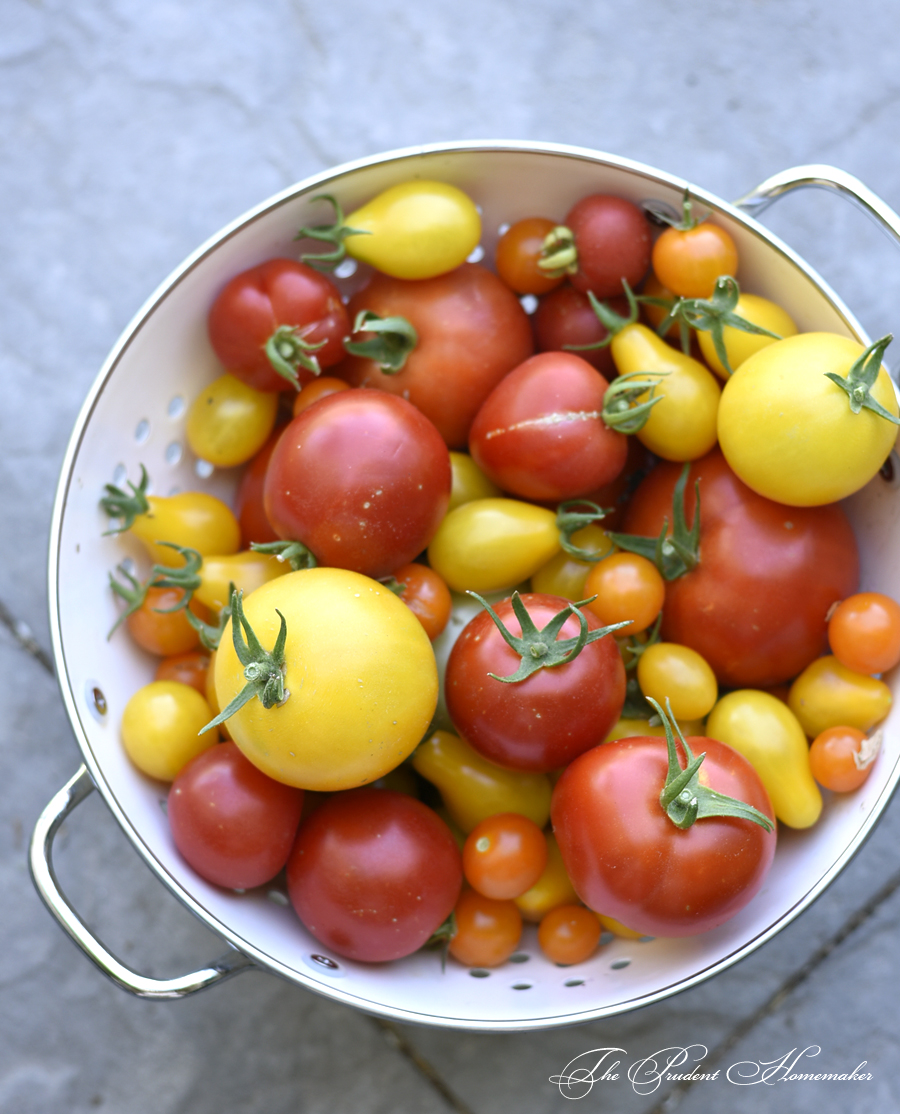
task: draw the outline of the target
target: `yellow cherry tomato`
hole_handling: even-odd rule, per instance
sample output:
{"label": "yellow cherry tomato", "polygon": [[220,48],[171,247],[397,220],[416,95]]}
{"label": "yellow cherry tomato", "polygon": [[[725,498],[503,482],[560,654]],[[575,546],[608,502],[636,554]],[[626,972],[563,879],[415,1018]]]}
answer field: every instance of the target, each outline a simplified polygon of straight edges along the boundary
{"label": "yellow cherry tomato", "polygon": [[[531,576],[531,586],[533,591],[557,596],[574,601],[581,601],[591,594],[585,590],[585,583],[595,564],[576,559],[564,550],[560,551]],[[596,555],[600,560],[613,552],[616,547],[604,530],[596,524],[590,524],[571,534],[571,540],[574,545]]]}
{"label": "yellow cherry tomato", "polygon": [[[767,299],[756,295],[741,293],[733,312],[751,323],[778,335],[781,339],[797,334],[797,326],[790,316],[779,306]],[[731,326],[725,326],[721,332],[729,364],[733,372],[751,356],[763,348],[775,343],[776,338],[760,334],[749,333]],[[703,357],[712,370],[723,379],[728,379],[728,373],[716,353],[712,332],[699,330],[696,334]]]}
{"label": "yellow cherry tomato", "polygon": [[713,709],[707,721],[706,735],[725,743],[741,753],[754,767],[769,795],[776,817],[790,827],[800,829],[810,827],[819,817],[822,807],[821,794],[810,772],[807,740],[800,722],[790,709],[776,697],[759,690],[738,690],[725,695]]}
{"label": "yellow cherry tomato", "polygon": [[788,703],[808,736],[814,738],[827,728],[839,726],[852,727],[866,732],[886,716],[891,707],[892,697],[890,688],[882,681],[870,676],[853,672],[844,666],[832,654],[815,660],[794,681],[789,692]]}
{"label": "yellow cherry tomato", "polygon": [[363,234],[348,234],[344,241],[348,254],[391,276],[403,279],[425,279],[450,271],[463,263],[478,244],[481,234],[481,222],[476,206],[464,192],[449,183],[426,180],[412,180],[389,188],[346,217],[346,226]]}
{"label": "yellow cherry tomato", "polygon": [[271,433],[275,423],[279,401],[279,393],[258,391],[230,374],[226,373],[204,388],[191,404],[187,414],[186,433],[188,444],[196,456],[218,467],[233,467],[244,463],[256,455]]}
{"label": "yellow cherry tomato", "polygon": [[513,499],[487,498],[465,503],[446,515],[428,549],[429,564],[456,591],[474,590],[480,593],[514,587],[530,577],[560,550],[560,546],[555,514],[548,509]]}
{"label": "yellow cherry tomato", "polygon": [[[285,700],[268,708],[255,696],[226,720],[234,740],[249,760],[274,779],[303,788],[326,791],[346,789],[376,780],[401,763],[415,748],[428,726],[436,706],[439,680],[429,637],[411,610],[389,588],[361,574],[341,569],[320,567],[291,573],[263,585],[243,601],[244,616],[264,649],[272,652],[279,634],[281,611],[287,627],[283,670]],[[230,621],[225,629],[216,655],[215,682],[219,706],[225,708],[245,687],[245,670],[234,650]]]}
{"label": "yellow cherry tomato", "polygon": [[670,702],[672,713],[678,721],[703,719],[715,705],[719,693],[715,674],[703,657],[691,648],[673,643],[659,642],[646,648],[638,658],[637,677],[642,691],[646,697],[651,697],[665,707],[667,698]]}
{"label": "yellow cherry tomato", "polygon": [[535,923],[539,922],[546,913],[561,906],[576,903],[579,899],[566,871],[556,839],[551,833],[547,833],[547,863],[538,881],[528,890],[514,900],[524,920]]}
{"label": "yellow cherry tomato", "polygon": [[[659,737],[665,737],[665,730],[661,723],[652,725],[646,720],[637,718],[623,717],[617,721],[604,740],[604,742],[611,742],[623,738],[646,736]],[[696,720],[678,720],[678,726],[684,736],[705,736],[704,720]]]}
{"label": "yellow cherry tomato", "polygon": [[496,766],[480,755],[463,739],[445,730],[438,730],[431,733],[414,752],[411,764],[420,775],[437,787],[449,814],[466,835],[484,819],[499,813],[517,813],[528,818],[542,829],[548,821],[552,788],[547,775],[510,770]]}
{"label": "yellow cherry tomato", "polygon": [[450,451],[450,458],[452,478],[451,492],[448,511],[477,499],[501,496],[501,491],[481,470],[469,454],[461,451]]}
{"label": "yellow cherry tomato", "polygon": [[[670,345],[645,325],[635,323],[624,326],[611,340],[610,350],[619,375],[634,373],[669,373],[660,377],[653,396],[663,399],[652,407],[646,423],[636,436],[651,452],[667,460],[680,462],[697,459],[711,450],[716,442],[717,414],[721,392],[717,379],[703,364]],[[644,402],[650,395],[649,391],[637,401]]]}
{"label": "yellow cherry tomato", "polygon": [[219,732],[215,727],[200,734],[202,728],[212,719],[214,714],[205,698],[192,686],[176,681],[153,681],[138,690],[126,704],[121,721],[121,738],[128,756],[139,769],[150,777],[163,781],[172,781],[187,762],[219,741]]}
{"label": "yellow cherry tomato", "polygon": [[[854,414],[847,393],[825,373],[834,373],[844,379],[864,350],[861,344],[833,333],[804,333],[775,342],[751,356],[725,384],[718,416],[718,437],[726,459],[739,478],[758,493],[777,502],[795,506],[814,506],[838,501],[863,487],[879,470],[897,438],[897,425],[864,407]],[[891,414],[900,416],[900,409],[891,379],[882,365],[871,391],[872,397]]]}
{"label": "yellow cherry tomato", "polygon": [[199,573],[201,583],[194,593],[194,598],[216,611],[221,611],[230,601],[230,584],[247,595],[263,584],[292,572],[290,563],[280,561],[275,556],[244,549],[235,554],[210,556],[204,557]]}

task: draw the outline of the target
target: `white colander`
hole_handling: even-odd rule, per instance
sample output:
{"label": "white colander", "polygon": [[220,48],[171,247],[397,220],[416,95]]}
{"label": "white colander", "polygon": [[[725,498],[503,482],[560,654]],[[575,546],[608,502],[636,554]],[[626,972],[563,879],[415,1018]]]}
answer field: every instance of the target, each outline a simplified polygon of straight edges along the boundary
{"label": "white colander", "polygon": [[[166,788],[141,776],[128,761],[119,739],[120,716],[129,695],[152,678],[154,662],[122,637],[106,640],[116,613],[106,573],[129,554],[141,564],[139,546],[127,537],[104,537],[108,523],[98,504],[105,483],[138,479],[140,464],[146,465],[155,494],[202,487],[228,499],[235,474],[213,471],[194,459],[185,442],[185,406],[221,370],[206,336],[206,314],[215,295],[232,275],[274,256],[296,256],[296,229],[323,220],[323,203],[311,199],[322,191],[335,195],[346,213],[392,184],[418,177],[453,182],[472,196],[483,211],[483,260],[491,261],[500,226],[534,214],[559,219],[583,195],[606,191],[638,202],[663,201],[679,212],[686,182],[642,165],[582,148],[489,141],[408,149],[356,162],[305,180],[235,221],[189,257],[150,298],[117,342],[86,400],[66,453],[53,516],[49,565],[50,624],[61,691],[85,763],[42,813],[31,843],[31,867],[37,889],[51,911],[92,960],[122,987],[147,998],[178,998],[255,965],[334,999],[395,1020],[477,1030],[509,1031],[580,1023],[648,1005],[710,977],[757,948],[797,916],[840,872],[871,831],[900,778],[900,724],[894,712],[884,725],[884,747],[868,780],[858,793],[829,799],[816,828],[798,834],[782,827],[774,864],[761,892],[737,917],[713,932],[678,940],[610,941],[587,963],[563,969],[542,958],[530,927],[512,961],[488,973],[449,963],[443,972],[438,953],[421,953],[394,963],[364,966],[330,954],[306,932],[277,888],[236,895],[208,884],[195,875],[176,852],[162,806]],[[123,829],[160,880],[230,947],[209,967],[172,980],[145,978],[118,961],[82,922],[59,888],[52,867],[52,841],[65,816],[96,787]],[[854,178],[832,168],[815,166],[786,170],[732,206],[691,185],[699,209],[707,205],[739,245],[741,286],[783,304],[802,330],[828,330],[869,342],[851,313],[803,260],[748,216],[792,188],[818,185],[848,194],[900,240],[900,218]],[[846,504],[861,544],[863,587],[898,595],[895,554],[900,553],[899,461]],[[348,293],[362,276],[339,280]]]}

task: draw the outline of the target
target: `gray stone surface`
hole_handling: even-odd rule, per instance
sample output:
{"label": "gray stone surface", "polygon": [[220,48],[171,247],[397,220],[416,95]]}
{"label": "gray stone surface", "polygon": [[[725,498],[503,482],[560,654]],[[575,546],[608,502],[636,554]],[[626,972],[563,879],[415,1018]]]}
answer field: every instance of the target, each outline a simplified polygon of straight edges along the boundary
{"label": "gray stone surface", "polygon": [[[900,206],[900,85],[895,64],[896,13],[880,0],[700,0],[678,5],[661,0],[390,2],[153,3],[130,0],[0,0],[0,385],[0,489],[5,523],[0,535],[0,660],[5,714],[0,729],[0,870],[5,898],[0,926],[0,1112],[11,1114],[280,1111],[554,1111],[564,1101],[547,1080],[574,1056],[600,1044],[619,1043],[636,1056],[673,1043],[706,1043],[718,1064],[770,1060],[817,1043],[823,1071],[848,1071],[865,1059],[875,1078],[862,1083],[802,1082],[739,1088],[717,1079],[675,1094],[670,1110],[870,1111],[898,1108],[897,896],[881,892],[897,872],[898,804],[864,850],[816,906],[742,965],[675,999],[607,1023],[551,1033],[486,1036],[384,1026],[268,976],[246,975],[183,1003],[140,1003],[105,981],[62,935],[33,892],[24,862],[28,836],[41,807],[77,767],[78,757],[53,680],[33,650],[49,651],[44,567],[53,492],[69,429],[103,358],[140,304],[188,252],[243,210],[308,174],[350,158],[418,142],[491,137],[554,140],[601,148],[681,174],[730,199],[788,164],[826,161],[856,173],[895,207]],[[59,865],[67,890],[88,921],[128,960],[150,974],[175,975],[219,954],[219,943],[166,894],[131,849],[100,800],[87,801],[59,838]],[[900,288],[897,249],[856,213],[832,197],[804,194],[785,200],[765,221],[822,271],[874,335],[895,328]],[[638,1097],[622,1080],[584,1099],[612,1112],[658,1110],[664,1091]]]}

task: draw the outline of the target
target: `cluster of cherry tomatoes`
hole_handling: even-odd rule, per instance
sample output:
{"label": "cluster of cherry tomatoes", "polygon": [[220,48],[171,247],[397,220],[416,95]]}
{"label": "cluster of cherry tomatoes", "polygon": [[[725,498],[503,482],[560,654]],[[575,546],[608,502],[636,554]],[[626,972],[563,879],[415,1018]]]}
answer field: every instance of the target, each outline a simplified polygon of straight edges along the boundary
{"label": "cluster of cherry tomatoes", "polygon": [[[171,783],[167,809],[177,849],[207,881],[244,891],[285,872],[289,898],[308,931],[339,954],[371,962],[398,958],[441,938],[458,961],[478,968],[502,963],[518,946],[523,918],[539,923],[539,945],[554,963],[578,963],[595,951],[603,928],[630,936],[700,933],[729,919],[756,894],[775,853],[775,821],[803,829],[819,818],[822,786],[840,793],[862,784],[878,749],[868,734],[890,709],[890,691],[879,675],[900,661],[900,606],[876,593],[859,594],[857,542],[838,500],[871,480],[892,448],[898,409],[877,345],[868,350],[831,334],[801,334],[779,305],[738,289],[738,253],[727,231],[685,209],[665,230],[627,199],[597,194],[578,200],[562,223],[536,216],[502,230],[493,269],[467,260],[481,238],[478,210],[464,193],[443,183],[413,181],[386,191],[345,219],[333,198],[334,224],[301,229],[309,249],[300,260],[274,258],[231,278],[209,309],[209,339],[226,372],[192,401],[186,431],[193,453],[219,468],[242,468],[233,509],[204,492],[154,497],[145,474],[126,491],[108,486],[105,510],[145,542],[151,571],[142,579],[121,567],[110,579],[131,637],[160,659],[155,681],[131,697],[122,720],[123,745],[144,774]],[[349,255],[371,271],[346,302],[328,271]]]}

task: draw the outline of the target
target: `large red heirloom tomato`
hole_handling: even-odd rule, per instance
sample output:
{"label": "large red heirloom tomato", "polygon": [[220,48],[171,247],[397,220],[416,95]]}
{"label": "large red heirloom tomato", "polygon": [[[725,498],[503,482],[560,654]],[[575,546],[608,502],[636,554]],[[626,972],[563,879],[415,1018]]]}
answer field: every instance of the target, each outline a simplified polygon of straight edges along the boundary
{"label": "large red heirloom tomato", "polygon": [[360,389],[328,395],[297,415],[284,431],[271,456],[265,480],[264,501],[266,514],[278,536],[304,543],[321,564],[357,571],[374,578],[386,576],[425,550],[448,508],[452,477],[448,449],[432,423],[409,402],[381,391]]}

